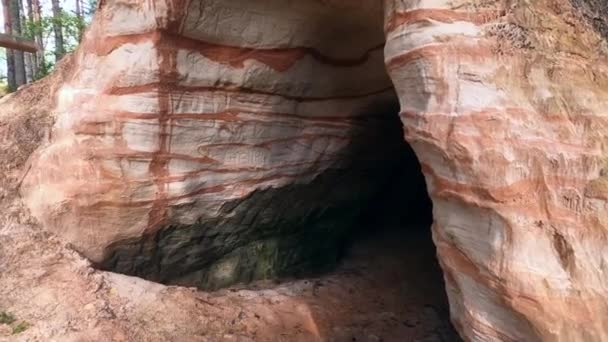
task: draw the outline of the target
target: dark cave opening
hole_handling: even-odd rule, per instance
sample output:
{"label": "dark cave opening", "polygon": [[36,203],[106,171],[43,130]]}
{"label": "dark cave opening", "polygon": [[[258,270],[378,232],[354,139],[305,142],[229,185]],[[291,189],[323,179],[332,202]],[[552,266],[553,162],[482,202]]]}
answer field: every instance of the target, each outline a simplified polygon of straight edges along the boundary
{"label": "dark cave opening", "polygon": [[371,272],[379,281],[371,286],[370,296],[374,295],[374,286],[377,293],[392,292],[395,300],[409,309],[400,313],[401,317],[415,321],[420,318],[423,312],[433,312],[421,322],[386,332],[387,338],[436,341],[461,341],[450,322],[449,309],[442,272],[438,263],[435,246],[432,240],[431,226],[433,222],[433,207],[419,161],[414,151],[404,138],[403,127],[398,114],[394,112],[384,118],[391,129],[390,134],[395,138],[390,140],[395,146],[394,152],[398,157],[391,168],[386,170],[385,179],[379,190],[362,212],[357,224],[346,239],[341,258],[341,264],[338,269],[361,267],[363,272]]}
{"label": "dark cave opening", "polygon": [[[365,329],[354,328],[337,338],[346,338],[349,333],[354,341],[369,340],[369,331],[380,340],[393,341],[462,341],[450,322],[449,306],[442,272],[437,259],[435,246],[432,239],[433,207],[419,161],[415,153],[404,137],[403,127],[396,107],[388,107],[373,119],[382,119],[382,138],[389,147],[390,155],[385,155],[379,162],[388,165],[381,175],[382,179],[375,193],[366,204],[356,222],[343,241],[336,268],[316,278],[322,284],[327,281],[329,289],[324,293],[328,297],[337,298],[347,313],[349,305],[354,305],[356,311],[364,311],[378,319]],[[367,324],[354,312],[346,318],[350,326],[355,327]],[[399,320],[401,324],[392,324],[381,318],[388,313]],[[379,176],[372,171],[370,177]],[[320,301],[332,301],[328,298]],[[331,310],[328,304],[325,310]]]}
{"label": "dark cave opening", "polygon": [[402,126],[398,116],[394,114],[385,118],[389,127],[396,127],[389,134],[393,136],[390,142],[396,146],[392,152],[398,157],[391,161],[391,167],[386,169],[384,181],[379,187],[378,191],[364,209],[357,224],[348,238],[346,246],[359,239],[366,239],[373,238],[378,234],[394,231],[406,234],[425,235],[431,243],[431,232],[430,227],[433,221],[432,202],[427,192],[426,182],[421,170],[421,166],[415,153],[409,144],[405,141]]}

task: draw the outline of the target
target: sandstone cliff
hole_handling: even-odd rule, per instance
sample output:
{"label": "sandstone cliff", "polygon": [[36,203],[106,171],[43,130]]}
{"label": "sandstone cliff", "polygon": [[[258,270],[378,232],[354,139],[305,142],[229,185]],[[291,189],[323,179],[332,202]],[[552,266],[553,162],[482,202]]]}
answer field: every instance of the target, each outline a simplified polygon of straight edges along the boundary
{"label": "sandstone cliff", "polygon": [[[23,186],[30,207],[46,226],[63,236],[92,260],[107,268],[162,281],[196,279],[205,287],[215,287],[241,281],[293,273],[335,258],[335,245],[382,182],[381,171],[391,168],[387,130],[395,130],[382,117],[397,112],[394,90],[384,68],[381,6],[346,6],[342,4],[226,1],[181,3],[115,1],[103,5],[75,59],[75,74],[60,90],[52,143],[38,151]],[[352,37],[341,37],[345,29]]]}
{"label": "sandstone cliff", "polygon": [[417,3],[385,1],[387,20],[386,64],[401,100],[401,114],[408,139],[422,163],[434,206],[434,238],[445,275],[453,319],[464,338],[471,340],[531,341],[538,340],[583,341],[605,339],[607,310],[605,274],[606,198],[604,185],[608,102],[608,79],[606,38],[593,29],[605,27],[606,13],[589,3],[582,13],[568,1],[546,1],[471,2],[463,1],[441,5],[436,1],[422,1]]}
{"label": "sandstone cliff", "polygon": [[54,110],[57,115],[50,142],[41,146],[33,156],[21,189],[26,203],[42,224],[102,267],[163,281],[199,280],[204,286],[220,286],[237,281],[280,275],[312,266],[314,255],[329,253],[355,217],[356,210],[370,201],[385,169],[392,165],[387,118],[398,99],[406,137],[422,163],[434,209],[433,234],[446,281],[453,322],[468,341],[600,341],[608,336],[605,267],[608,187],[605,177],[608,100],[608,72],[605,4],[580,0],[445,1],[441,0],[329,1],[177,1],[107,0],[103,4],[74,59],[73,75],[60,88]]}

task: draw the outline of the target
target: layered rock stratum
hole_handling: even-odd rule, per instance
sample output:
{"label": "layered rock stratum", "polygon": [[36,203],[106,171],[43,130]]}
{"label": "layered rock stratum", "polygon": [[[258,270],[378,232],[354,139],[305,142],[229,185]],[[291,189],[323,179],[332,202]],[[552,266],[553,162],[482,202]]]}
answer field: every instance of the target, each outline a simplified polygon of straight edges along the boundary
{"label": "layered rock stratum", "polygon": [[[337,241],[352,224],[358,213],[385,181],[381,171],[391,168],[390,132],[398,132],[394,123],[387,125],[384,116],[397,113],[395,92],[384,69],[381,6],[354,6],[343,4],[226,1],[150,2],[115,1],[102,6],[75,58],[74,76],[60,89],[52,143],[39,151],[22,186],[31,210],[44,224],[73,243],[75,248],[103,267],[166,282],[194,279],[204,287],[216,287],[242,281],[301,272],[335,258]],[[353,36],[346,39],[340,34],[346,30]]]}
{"label": "layered rock stratum", "polygon": [[61,84],[52,109],[56,120],[51,133],[21,169],[24,176],[10,184],[20,186],[24,201],[43,226],[101,267],[165,282],[198,282],[200,286],[211,287],[298,272],[317,265],[314,255],[332,259],[336,244],[383,181],[384,172],[395,164],[390,131],[395,130],[387,115],[400,113],[406,137],[420,160],[434,207],[433,237],[444,274],[453,322],[463,338],[473,341],[600,341],[607,338],[608,308],[605,270],[607,214],[606,146],[608,105],[607,14],[605,3],[588,0],[487,1],[401,0],[369,1],[176,1],[109,0],[101,2],[99,12],[74,57],[70,75]]}
{"label": "layered rock stratum", "polygon": [[607,214],[605,181],[608,86],[606,38],[593,29],[587,19],[592,18],[596,27],[605,27],[606,7],[592,16],[589,7],[582,13],[566,1],[452,2],[443,6],[434,1],[414,3],[389,1],[386,5],[387,23],[386,61],[401,102],[401,114],[408,139],[420,159],[434,206],[434,239],[445,275],[453,319],[463,337],[469,340],[532,341],[545,340],[574,341],[602,340],[606,338],[607,299],[605,270]]}

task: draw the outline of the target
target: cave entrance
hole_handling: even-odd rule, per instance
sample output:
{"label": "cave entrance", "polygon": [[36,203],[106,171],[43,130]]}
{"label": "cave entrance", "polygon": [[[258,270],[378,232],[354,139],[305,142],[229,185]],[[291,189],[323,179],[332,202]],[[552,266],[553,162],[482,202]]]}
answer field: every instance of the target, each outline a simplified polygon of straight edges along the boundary
{"label": "cave entrance", "polygon": [[[298,302],[305,302],[312,315],[312,319],[321,336],[341,341],[461,341],[450,322],[448,302],[431,232],[433,220],[432,204],[417,156],[405,140],[397,104],[376,107],[374,115],[369,115],[360,125],[368,130],[362,139],[366,144],[355,150],[361,153],[353,153],[352,168],[364,172],[353,179],[376,178],[374,194],[363,203],[355,222],[342,238],[341,244],[335,244],[340,250],[334,264],[332,258],[319,258],[330,264],[318,264],[316,270],[311,270],[296,277],[253,282],[247,285],[232,287],[231,290],[245,289],[277,291]],[[353,181],[348,169],[343,169],[344,176],[332,175],[332,180]],[[369,148],[382,148],[374,154],[364,152]],[[360,184],[347,184],[348,187],[365,186]],[[372,145],[369,133],[376,137]],[[376,127],[376,132],[369,132],[369,127]]]}
{"label": "cave entrance", "polygon": [[[344,306],[348,307],[352,303],[363,311],[367,310],[370,317],[379,317],[364,331],[357,331],[360,335],[355,340],[369,340],[369,330],[373,330],[372,336],[378,336],[379,340],[444,341],[460,341],[449,320],[449,308],[442,273],[436,257],[436,250],[432,240],[431,227],[433,222],[432,205],[418,159],[410,145],[404,140],[402,126],[397,113],[383,117],[389,126],[397,128],[388,132],[394,137],[387,137],[387,141],[395,146],[391,150],[398,158],[386,157],[391,166],[386,171],[384,182],[375,196],[363,211],[358,224],[354,228],[347,241],[342,259],[334,276],[335,281],[345,280],[346,285],[357,289],[343,295]],[[352,319],[357,321],[360,317],[353,314]],[[399,324],[394,324],[397,317]]]}

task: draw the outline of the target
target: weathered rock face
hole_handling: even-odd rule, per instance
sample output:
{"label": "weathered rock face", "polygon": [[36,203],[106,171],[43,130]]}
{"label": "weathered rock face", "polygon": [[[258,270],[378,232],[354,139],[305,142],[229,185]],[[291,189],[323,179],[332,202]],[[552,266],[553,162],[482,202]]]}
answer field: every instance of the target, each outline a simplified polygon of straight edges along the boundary
{"label": "weathered rock face", "polygon": [[202,287],[215,287],[246,280],[295,273],[326,264],[340,252],[336,246],[364,206],[387,180],[382,173],[391,169],[401,135],[396,121],[397,99],[384,65],[381,5],[373,3],[362,5],[285,2],[277,0],[271,3],[243,1],[111,1],[105,3],[75,58],[76,72],[59,93],[58,116],[52,144],[39,152],[22,188],[33,213],[92,260],[109,269],[162,281],[199,283]]}
{"label": "weathered rock face", "polygon": [[61,88],[52,143],[36,152],[22,188],[27,204],[41,221],[93,260],[109,268],[132,274],[144,274],[160,280],[195,278],[207,286],[220,286],[235,281],[276,275],[315,264],[311,256],[329,253],[381,181],[384,167],[391,168],[389,126],[382,115],[395,97],[387,69],[399,99],[406,136],[420,159],[434,206],[434,238],[444,273],[454,322],[462,335],[469,340],[533,341],[538,340],[604,340],[608,335],[608,292],[605,273],[607,228],[606,147],[608,103],[608,73],[605,6],[599,2],[579,0],[496,1],[393,0],[377,1],[107,1],[103,5],[77,56],[75,76]]}
{"label": "weathered rock face", "polygon": [[[606,234],[607,224],[605,175],[608,102],[608,68],[605,37],[598,35],[572,5],[563,0],[529,2],[521,1],[500,2],[386,1],[387,31],[386,61],[401,101],[401,111],[407,138],[421,160],[434,206],[434,238],[445,275],[453,318],[463,336],[470,340],[531,341],[539,340],[596,341],[607,339]],[[587,18],[593,18],[593,3],[588,1]]]}

